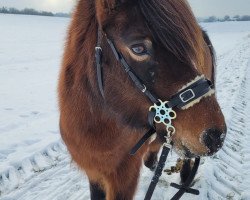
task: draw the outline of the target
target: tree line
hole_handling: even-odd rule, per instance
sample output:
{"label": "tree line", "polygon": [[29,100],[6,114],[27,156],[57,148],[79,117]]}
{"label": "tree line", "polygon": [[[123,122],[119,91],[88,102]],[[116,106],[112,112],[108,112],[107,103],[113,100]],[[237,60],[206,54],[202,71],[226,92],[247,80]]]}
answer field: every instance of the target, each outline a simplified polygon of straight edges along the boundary
{"label": "tree line", "polygon": [[[70,14],[66,13],[55,13],[44,11],[38,11],[34,9],[30,8],[26,8],[22,10],[19,10],[15,8],[11,8],[3,7],[1,8],[0,9],[0,13],[11,14],[17,14],[32,15],[49,16],[66,17],[70,17]],[[250,15],[246,15],[240,16],[241,15],[236,15],[232,17],[228,15],[227,15],[222,18],[219,18],[215,16],[211,16],[207,18],[198,18],[198,21],[201,22],[217,22],[234,21],[250,21]]]}
{"label": "tree line", "polygon": [[0,13],[9,14],[16,14],[31,15],[48,16],[66,17],[70,17],[70,14],[66,13],[54,13],[46,11],[38,11],[32,8],[27,8],[20,10],[15,8],[11,8],[3,7],[1,8],[0,9]]}
{"label": "tree line", "polygon": [[224,16],[223,18],[219,18],[215,16],[209,16],[211,17],[200,19],[202,18],[197,19],[201,22],[218,22],[233,21],[250,21],[250,15],[246,15],[240,16],[241,15],[236,15],[232,17],[228,15]]}

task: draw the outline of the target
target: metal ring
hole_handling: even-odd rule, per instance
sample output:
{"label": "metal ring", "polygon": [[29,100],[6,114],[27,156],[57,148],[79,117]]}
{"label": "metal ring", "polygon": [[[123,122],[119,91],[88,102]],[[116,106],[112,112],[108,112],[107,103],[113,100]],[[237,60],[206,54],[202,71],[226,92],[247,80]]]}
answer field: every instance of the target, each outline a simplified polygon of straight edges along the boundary
{"label": "metal ring", "polygon": [[[175,134],[176,130],[174,126],[170,125],[171,126],[167,126],[166,128],[167,132],[170,134],[170,138],[171,137]],[[173,130],[170,130],[171,129]]]}
{"label": "metal ring", "polygon": [[[169,116],[171,119],[176,119],[177,115],[175,111],[174,112],[173,110],[169,112]],[[173,113],[174,114],[173,118],[170,114]]]}

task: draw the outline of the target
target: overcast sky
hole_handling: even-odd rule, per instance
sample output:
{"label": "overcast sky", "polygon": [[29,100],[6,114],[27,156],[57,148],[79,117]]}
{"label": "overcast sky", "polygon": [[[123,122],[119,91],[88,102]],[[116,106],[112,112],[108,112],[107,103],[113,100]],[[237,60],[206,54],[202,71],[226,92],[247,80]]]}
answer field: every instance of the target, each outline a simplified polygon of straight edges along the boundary
{"label": "overcast sky", "polygon": [[[227,14],[232,16],[237,14],[242,15],[250,15],[250,0],[188,0],[190,3],[197,17],[201,17],[214,15],[217,16],[223,16]],[[15,7],[19,9],[27,8],[34,8],[38,10],[42,10],[56,12],[70,12],[76,0],[0,0],[0,7],[4,6],[9,7]]]}

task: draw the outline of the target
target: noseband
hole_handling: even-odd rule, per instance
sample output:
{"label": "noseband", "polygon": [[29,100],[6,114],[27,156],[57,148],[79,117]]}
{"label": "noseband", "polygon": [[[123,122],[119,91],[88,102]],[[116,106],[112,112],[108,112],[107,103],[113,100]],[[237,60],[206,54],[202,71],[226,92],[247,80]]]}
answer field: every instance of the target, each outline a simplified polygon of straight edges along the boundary
{"label": "noseband", "polygon": [[[118,51],[113,42],[104,34],[107,41],[115,57],[121,64],[124,70],[128,75],[136,87],[151,101],[153,105],[149,108],[148,119],[148,124],[150,128],[146,133],[131,150],[130,154],[134,155],[152,135],[156,133],[156,129],[155,124],[159,124],[161,123],[165,125],[167,133],[165,137],[166,139],[162,151],[158,165],[156,169],[154,177],[153,177],[145,198],[144,200],[150,200],[161,175],[168,155],[172,147],[172,138],[175,133],[175,128],[172,123],[172,122],[177,116],[176,112],[172,109],[178,108],[181,109],[185,109],[192,103],[199,102],[200,99],[214,93],[213,84],[207,79],[203,75],[198,77],[186,85],[183,89],[179,91],[175,94],[167,101],[163,101],[158,98],[152,93],[148,90],[146,86],[129,65],[126,61],[122,53]],[[184,184],[180,185],[171,182],[171,186],[176,188],[180,190],[176,194],[171,200],[176,200],[180,199],[185,192],[197,195],[199,195],[199,191],[194,189],[190,188],[192,182],[198,169],[200,159],[198,156],[195,160],[194,166],[187,180]],[[104,99],[104,92],[102,70],[102,47],[101,49],[102,32],[101,28],[98,28],[98,40],[97,45],[95,48],[95,54],[98,86],[101,94]]]}

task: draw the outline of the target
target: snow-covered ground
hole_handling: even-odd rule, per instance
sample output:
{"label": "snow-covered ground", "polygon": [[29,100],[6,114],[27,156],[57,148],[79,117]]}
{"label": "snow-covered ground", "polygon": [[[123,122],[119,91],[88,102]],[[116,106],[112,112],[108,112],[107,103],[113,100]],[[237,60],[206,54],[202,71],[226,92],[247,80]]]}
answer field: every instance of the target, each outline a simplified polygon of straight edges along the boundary
{"label": "snow-covered ground", "polygon": [[[73,164],[60,138],[58,127],[58,113],[56,95],[56,87],[61,57],[69,19],[47,17],[4,15],[0,15],[0,156],[0,200],[28,200],[35,199],[52,200],[57,199],[64,200],[68,199],[73,200],[89,200],[88,182],[85,175]],[[218,63],[217,70],[217,95],[228,125],[228,135],[223,149],[212,158],[202,159],[202,163],[195,180],[194,188],[198,188],[201,193],[198,197],[186,194],[182,199],[189,200],[217,200],[221,199],[244,200],[250,200],[250,147],[248,141],[250,141],[250,121],[249,117],[250,107],[250,22],[227,22],[221,23],[201,24],[208,32],[217,52]],[[177,174],[169,176],[165,173],[161,178],[152,200],[168,200],[177,191],[170,187],[170,182],[178,182],[179,178]],[[137,194],[135,200],[142,200],[153,174],[144,166],[141,176]],[[167,166],[174,165],[176,157],[174,153]]]}
{"label": "snow-covered ground", "polygon": [[18,165],[23,159],[44,148],[52,142],[58,141],[59,136],[58,131],[58,112],[56,98],[56,87],[61,56],[67,27],[69,20],[62,18],[56,18],[7,15],[0,15],[0,111],[0,172],[6,170],[8,166]]}

